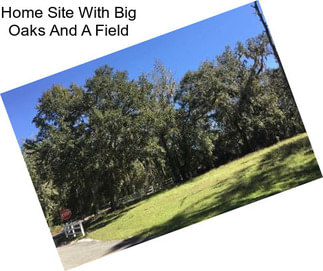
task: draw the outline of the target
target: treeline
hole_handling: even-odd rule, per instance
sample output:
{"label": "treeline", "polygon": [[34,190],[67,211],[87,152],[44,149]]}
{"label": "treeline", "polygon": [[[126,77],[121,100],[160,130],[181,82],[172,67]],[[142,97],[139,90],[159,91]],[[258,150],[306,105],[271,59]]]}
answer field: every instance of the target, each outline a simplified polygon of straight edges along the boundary
{"label": "treeline", "polygon": [[280,68],[272,69],[266,67],[266,59],[273,54],[265,33],[248,40],[245,44],[239,43],[234,49],[228,48],[212,62],[208,61],[202,63],[198,70],[187,72],[178,84],[170,72],[157,60],[152,73],[141,75],[137,80],[129,80],[126,71],[114,71],[109,65],[98,68],[92,78],[88,79],[84,87],[72,85],[68,88],[56,85],[42,95],[37,106],[37,114],[33,121],[39,130],[36,138],[25,142],[23,146],[23,154],[49,225],[60,223],[59,212],[62,208],[71,208],[74,217],[95,213],[110,201],[113,208],[117,208],[120,197],[134,193],[140,188],[155,185],[170,177],[180,183],[229,161],[304,131],[303,125],[291,92]]}

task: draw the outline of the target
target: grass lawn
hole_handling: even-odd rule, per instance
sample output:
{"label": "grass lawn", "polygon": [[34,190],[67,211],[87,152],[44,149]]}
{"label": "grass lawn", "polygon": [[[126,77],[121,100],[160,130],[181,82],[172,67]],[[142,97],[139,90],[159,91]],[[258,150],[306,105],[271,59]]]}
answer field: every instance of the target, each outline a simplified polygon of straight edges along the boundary
{"label": "grass lawn", "polygon": [[143,238],[162,235],[166,233],[203,220],[274,194],[313,180],[322,176],[309,142],[307,135],[304,133],[236,160],[197,177],[186,183],[154,195],[146,199],[125,208],[106,215],[99,218],[87,228],[88,236],[95,239],[104,240],[122,240],[132,237]]}
{"label": "grass lawn", "polygon": [[53,236],[63,231],[63,226],[61,225],[57,225],[55,226],[51,226],[50,229],[51,233]]}

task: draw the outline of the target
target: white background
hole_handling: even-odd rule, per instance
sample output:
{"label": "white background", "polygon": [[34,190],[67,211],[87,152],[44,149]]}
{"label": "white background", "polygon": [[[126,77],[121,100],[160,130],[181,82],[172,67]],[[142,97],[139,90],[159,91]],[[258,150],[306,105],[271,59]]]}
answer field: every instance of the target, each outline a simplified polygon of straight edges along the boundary
{"label": "white background", "polygon": [[[323,213],[323,185],[321,179],[249,205],[123,251],[113,254],[75,269],[77,270],[258,270],[323,270]],[[107,54],[245,4],[250,1],[217,0],[181,1],[168,0],[158,1],[98,1],[65,1],[55,0],[54,6],[76,7],[80,5],[103,5],[111,8],[116,5],[137,9],[137,20],[130,23],[131,29],[129,38],[51,38],[47,37],[29,38],[10,37],[7,33],[8,21],[0,19],[0,78],[0,93]],[[1,216],[0,231],[0,270],[63,270],[61,264],[23,160],[1,99],[0,101],[0,212]],[[284,1],[262,0],[261,5],[267,20],[320,166],[323,167],[322,118],[323,114],[322,99],[322,26],[320,1]],[[51,1],[38,0],[10,1],[2,0],[0,5],[21,8],[47,8]],[[28,25],[31,21],[26,20],[21,22]],[[67,22],[74,24],[76,20]]]}

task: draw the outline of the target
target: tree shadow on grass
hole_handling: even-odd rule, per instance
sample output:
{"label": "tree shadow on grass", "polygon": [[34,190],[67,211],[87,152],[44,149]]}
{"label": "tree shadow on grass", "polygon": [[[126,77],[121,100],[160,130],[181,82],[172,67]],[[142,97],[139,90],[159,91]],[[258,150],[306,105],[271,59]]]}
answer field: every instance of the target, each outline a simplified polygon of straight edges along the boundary
{"label": "tree shadow on grass", "polygon": [[[127,248],[167,233],[171,232],[230,210],[232,210],[266,197],[289,189],[316,179],[322,177],[322,175],[310,145],[308,138],[304,138],[288,144],[283,145],[268,152],[258,164],[255,170],[254,165],[252,165],[239,171],[235,174],[236,181],[228,186],[222,181],[223,190],[221,187],[212,194],[204,198],[205,205],[199,210],[192,212],[194,205],[188,207],[163,224],[158,225],[144,230],[139,234],[129,239],[125,240],[111,248],[107,253],[122,249]],[[286,162],[290,157],[297,153],[304,153],[300,158],[307,162],[298,161],[298,165],[291,165]]]}
{"label": "tree shadow on grass", "polygon": [[114,211],[110,211],[107,213],[96,216],[95,218],[88,221],[85,226],[86,232],[89,233],[99,229],[105,226],[111,222],[121,217],[127,213],[129,211],[134,208],[139,206],[139,205],[143,204],[143,201],[162,193],[163,193],[168,190],[172,189],[178,186],[179,185],[175,185],[173,186],[169,186],[162,190],[154,192],[154,193],[140,197],[122,205],[123,207],[118,207],[121,208]]}
{"label": "tree shadow on grass", "polygon": [[144,196],[140,198],[136,199],[129,203],[125,204],[123,208],[122,209],[118,209],[109,213],[103,214],[98,216],[91,220],[87,222],[86,229],[87,232],[89,233],[99,229],[105,226],[111,222],[121,217],[127,213],[127,212],[143,203],[143,201],[159,194],[165,192],[165,190],[161,190],[152,194]]}
{"label": "tree shadow on grass", "polygon": [[99,229],[105,226],[111,222],[121,217],[136,206],[135,204],[113,212],[112,212],[108,214],[101,215],[96,218],[88,223],[90,225],[86,225],[86,229],[87,233],[89,233]]}

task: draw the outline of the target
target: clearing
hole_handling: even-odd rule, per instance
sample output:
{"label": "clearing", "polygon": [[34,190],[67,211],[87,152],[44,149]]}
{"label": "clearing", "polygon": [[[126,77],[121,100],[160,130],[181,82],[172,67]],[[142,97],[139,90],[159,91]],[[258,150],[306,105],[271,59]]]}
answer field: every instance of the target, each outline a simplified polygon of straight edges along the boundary
{"label": "clearing", "polygon": [[95,220],[87,229],[89,238],[105,241],[114,240],[125,240],[125,246],[128,240],[146,240],[181,228],[266,197],[321,177],[321,173],[307,136],[305,133],[280,142],[275,145],[250,154],[212,170],[186,183],[159,193],[125,208],[102,216]]}

